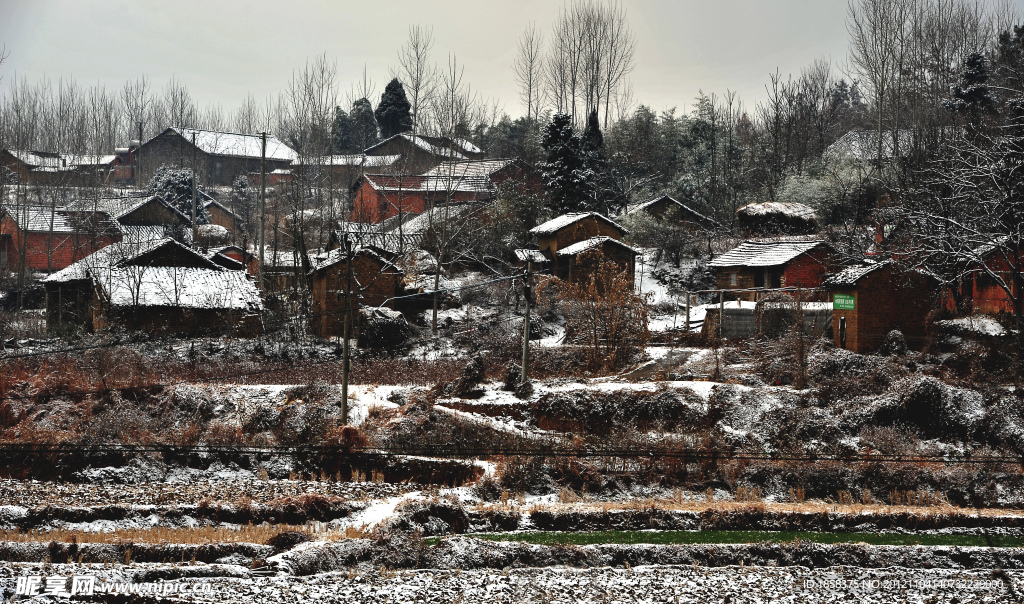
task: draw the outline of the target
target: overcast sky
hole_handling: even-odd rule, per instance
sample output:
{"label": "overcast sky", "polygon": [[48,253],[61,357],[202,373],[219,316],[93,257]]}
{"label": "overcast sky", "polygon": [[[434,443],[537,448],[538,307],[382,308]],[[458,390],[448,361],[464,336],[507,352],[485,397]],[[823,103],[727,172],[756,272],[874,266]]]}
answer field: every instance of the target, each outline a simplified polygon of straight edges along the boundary
{"label": "overcast sky", "polygon": [[[522,111],[510,67],[521,31],[533,21],[547,34],[562,4],[554,0],[293,0],[289,1],[167,0],[160,2],[120,2],[84,0],[0,0],[0,42],[11,54],[0,70],[0,93],[5,93],[14,74],[28,78],[74,76],[82,86],[99,82],[119,90],[125,80],[145,73],[159,90],[173,74],[187,84],[197,104],[220,103],[229,116],[249,92],[260,99],[283,90],[293,71],[321,52],[336,61],[342,89],[347,90],[366,67],[379,97],[410,25],[419,24],[434,28],[434,59],[442,64],[452,52],[465,67],[465,80],[486,99],[498,99],[508,113],[517,117]],[[825,57],[840,65],[846,56],[845,0],[623,0],[638,40],[636,68],[631,77],[635,100],[659,109],[690,107],[699,90],[721,93],[728,89],[738,92],[748,108],[763,97],[769,72],[795,73],[816,58]]]}

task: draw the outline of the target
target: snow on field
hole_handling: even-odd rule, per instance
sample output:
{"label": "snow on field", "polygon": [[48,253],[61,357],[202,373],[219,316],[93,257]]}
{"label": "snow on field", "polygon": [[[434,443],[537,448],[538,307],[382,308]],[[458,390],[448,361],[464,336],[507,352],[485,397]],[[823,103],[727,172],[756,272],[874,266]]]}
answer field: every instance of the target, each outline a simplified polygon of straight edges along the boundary
{"label": "snow on field", "polygon": [[655,268],[654,259],[655,250],[645,250],[643,254],[637,258],[637,262],[635,268],[635,281],[637,289],[641,294],[649,295],[648,300],[649,304],[659,304],[674,301],[675,296],[673,296],[665,285],[658,282],[652,275],[652,269]]}

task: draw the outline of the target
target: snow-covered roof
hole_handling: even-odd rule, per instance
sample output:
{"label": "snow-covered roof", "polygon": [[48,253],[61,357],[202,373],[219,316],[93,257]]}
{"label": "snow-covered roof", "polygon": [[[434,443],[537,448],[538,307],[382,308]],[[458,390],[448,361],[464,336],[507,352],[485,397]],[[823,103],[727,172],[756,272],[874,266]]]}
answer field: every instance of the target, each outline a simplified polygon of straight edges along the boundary
{"label": "snow-covered roof", "polygon": [[88,166],[108,166],[115,161],[117,155],[97,155],[75,154],[13,149],[3,149],[35,171],[52,172],[65,171]]}
{"label": "snow-covered roof", "polygon": [[374,155],[374,151],[397,139],[401,139],[409,142],[424,151],[436,156],[445,157],[452,160],[466,160],[467,156],[452,147],[456,147],[467,153],[483,153],[479,149],[471,144],[467,146],[443,137],[429,137],[421,135],[414,135],[410,132],[403,132],[395,135],[364,150],[369,155]]}
{"label": "snow-covered roof", "polygon": [[[311,267],[311,273],[326,269],[343,261],[347,258],[347,251],[343,248],[338,248],[324,253],[314,255],[310,257]],[[395,272],[401,274],[405,274],[401,269],[376,251],[367,247],[361,247],[353,251],[353,256],[368,256],[380,262],[384,268],[390,269],[390,272]]]}
{"label": "snow-covered roof", "polygon": [[763,202],[761,203],[754,203],[743,206],[737,210],[737,215],[745,215],[748,217],[754,217],[774,215],[781,215],[808,220],[817,220],[815,209],[803,204],[794,202]]}
{"label": "snow-covered roof", "polygon": [[840,271],[828,277],[824,281],[825,285],[836,287],[846,287],[855,285],[861,279],[873,272],[889,265],[891,261],[882,261],[884,262],[871,263],[847,267]]}
{"label": "snow-covered roof", "polygon": [[46,205],[29,205],[15,206],[6,204],[0,208],[0,215],[7,214],[18,225],[19,229],[25,232],[51,232],[51,220],[53,233],[87,233],[91,231],[107,233],[120,231],[119,226],[106,212],[84,212],[62,207],[53,207]]}
{"label": "snow-covered roof", "polygon": [[[153,202],[164,205],[168,210],[177,215],[186,223],[190,223],[192,219],[159,196],[145,194],[147,195],[128,195],[117,197],[103,197],[83,198],[76,201],[71,207],[77,211],[100,211],[105,212],[114,218],[119,219],[147,204]],[[207,194],[200,192],[200,196],[210,198]]]}
{"label": "snow-covered roof", "polygon": [[585,212],[581,213],[567,213],[550,220],[535,227],[529,231],[533,235],[551,235],[575,223],[590,217],[593,217],[614,227],[624,234],[630,232],[611,219],[601,214],[594,212]]}
{"label": "snow-covered roof", "polygon": [[130,265],[94,271],[92,277],[101,290],[104,297],[111,306],[120,307],[147,306],[205,309],[240,310],[259,313],[263,307],[257,288],[244,271],[170,266],[144,266]]}
{"label": "snow-covered roof", "polygon": [[480,203],[472,202],[449,204],[445,206],[437,206],[416,216],[402,225],[402,234],[425,233],[433,226],[441,224],[445,221],[463,217],[465,215],[482,207]]}
{"label": "snow-covered roof", "polygon": [[401,159],[401,155],[376,155],[354,154],[340,154],[320,157],[300,157],[293,161],[291,165],[298,166],[331,166],[372,167],[387,167],[392,165]]}
{"label": "snow-covered roof", "polygon": [[514,252],[517,259],[522,262],[543,263],[551,262],[544,253],[539,250],[529,249],[515,249]]}
{"label": "snow-covered roof", "polygon": [[735,248],[712,260],[708,265],[714,267],[732,267],[736,266],[761,267],[784,265],[799,256],[820,246],[828,246],[826,242],[819,240],[795,239],[797,240],[771,240],[765,241],[751,240],[745,241]]}
{"label": "snow-covered roof", "polygon": [[362,177],[376,190],[384,192],[398,192],[402,191],[413,192],[447,193],[451,192],[491,194],[495,188],[492,181],[487,176],[461,176],[457,174],[449,175],[402,175],[366,174]]}
{"label": "snow-covered roof", "polygon": [[574,256],[608,243],[618,246],[625,249],[635,255],[640,255],[639,251],[627,245],[616,239],[606,236],[596,236],[573,244],[564,248],[560,249],[555,253],[559,256]]}
{"label": "snow-covered roof", "polygon": [[[196,147],[208,154],[213,155],[240,157],[257,159],[261,158],[262,142],[260,135],[243,134],[202,130],[188,128],[172,127],[168,129],[175,132],[191,143],[193,132],[196,140]],[[266,154],[267,159],[281,161],[294,161],[297,157],[297,153],[274,136],[267,135]]]}
{"label": "snow-covered roof", "polygon": [[664,195],[648,201],[629,209],[627,213],[631,215],[648,210],[652,206],[661,201],[667,201],[679,207],[682,211],[692,215],[708,224],[718,224],[716,221],[700,213],[672,197],[667,195]]}
{"label": "snow-covered roof", "polygon": [[483,177],[488,178],[493,174],[505,168],[511,164],[515,163],[515,159],[492,159],[488,160],[450,161],[443,162],[434,168],[424,173],[424,176],[436,176],[465,178],[470,177]]}
{"label": "snow-covered roof", "polygon": [[116,266],[129,261],[145,253],[172,242],[171,238],[162,238],[153,240],[124,240],[104,247],[44,279],[44,282],[53,283],[63,283],[88,279],[91,273],[104,267]]}

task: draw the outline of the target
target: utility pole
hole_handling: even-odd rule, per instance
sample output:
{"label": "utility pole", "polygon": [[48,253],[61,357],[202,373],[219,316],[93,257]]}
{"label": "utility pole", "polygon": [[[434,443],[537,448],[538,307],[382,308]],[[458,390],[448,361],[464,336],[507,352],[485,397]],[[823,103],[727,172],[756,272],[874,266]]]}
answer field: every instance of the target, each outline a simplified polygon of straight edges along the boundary
{"label": "utility pole", "polygon": [[528,259],[524,283],[525,311],[524,320],[523,347],[521,373],[521,383],[528,383],[529,347],[531,300],[531,276],[532,262]]}
{"label": "utility pole", "polygon": [[138,145],[135,152],[135,182],[136,188],[141,188],[141,151],[143,127],[143,121],[137,122],[138,130]]}
{"label": "utility pole", "polygon": [[346,279],[344,296],[345,302],[343,312],[343,355],[341,420],[343,425],[348,425],[348,391],[350,352],[349,346],[350,332],[351,294],[353,277],[352,266],[353,259],[351,242],[346,233],[344,244],[346,252]]}
{"label": "utility pole", "polygon": [[192,234],[193,235],[192,244],[193,249],[197,246],[197,227],[196,223],[197,217],[197,160],[196,133],[193,129],[192,136],[192,204],[191,212]]}
{"label": "utility pole", "polygon": [[265,230],[266,208],[265,192],[266,186],[266,132],[261,132],[261,158],[260,193],[260,225],[258,235],[259,257],[259,268],[257,281],[260,287],[265,287],[263,280],[263,273],[265,246]]}

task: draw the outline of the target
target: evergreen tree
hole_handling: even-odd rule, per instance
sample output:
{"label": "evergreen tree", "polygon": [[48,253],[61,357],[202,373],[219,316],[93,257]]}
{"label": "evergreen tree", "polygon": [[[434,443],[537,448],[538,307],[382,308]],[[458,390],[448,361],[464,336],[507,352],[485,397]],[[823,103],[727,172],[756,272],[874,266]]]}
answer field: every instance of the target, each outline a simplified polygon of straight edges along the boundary
{"label": "evergreen tree", "polygon": [[979,117],[983,114],[992,115],[996,113],[996,100],[988,84],[990,75],[989,63],[987,58],[981,53],[971,53],[964,60],[964,64],[959,83],[951,87],[952,99],[945,102],[947,108],[956,113],[969,116],[971,122],[977,122]]}
{"label": "evergreen tree", "polygon": [[551,210],[556,215],[570,212],[587,211],[593,209],[589,185],[592,174],[587,165],[581,137],[576,134],[573,128],[571,116],[561,113],[553,116],[545,131],[542,145],[546,153],[546,161],[541,164],[543,181],[549,196]]}
{"label": "evergreen tree", "polygon": [[362,151],[355,139],[353,120],[351,118],[348,113],[339,107],[335,107],[335,115],[332,125],[331,137],[333,153],[339,154],[352,153],[357,153]]}
{"label": "evergreen tree", "polygon": [[410,130],[412,126],[411,105],[406,96],[404,88],[400,81],[396,78],[387,84],[375,113],[376,121],[380,128],[382,138],[388,138],[396,134]]}
{"label": "evergreen tree", "polygon": [[[148,190],[151,194],[159,196],[187,217],[191,217],[192,209],[192,169],[174,169],[165,165],[158,168],[148,186]],[[205,191],[202,185],[197,183],[197,197],[196,220],[197,224],[206,224],[210,221],[203,207],[203,202]]]}
{"label": "evergreen tree", "polygon": [[364,97],[354,102],[349,116],[352,123],[352,135],[353,145],[361,151],[375,144],[379,141],[378,136],[378,127],[370,101]]}

